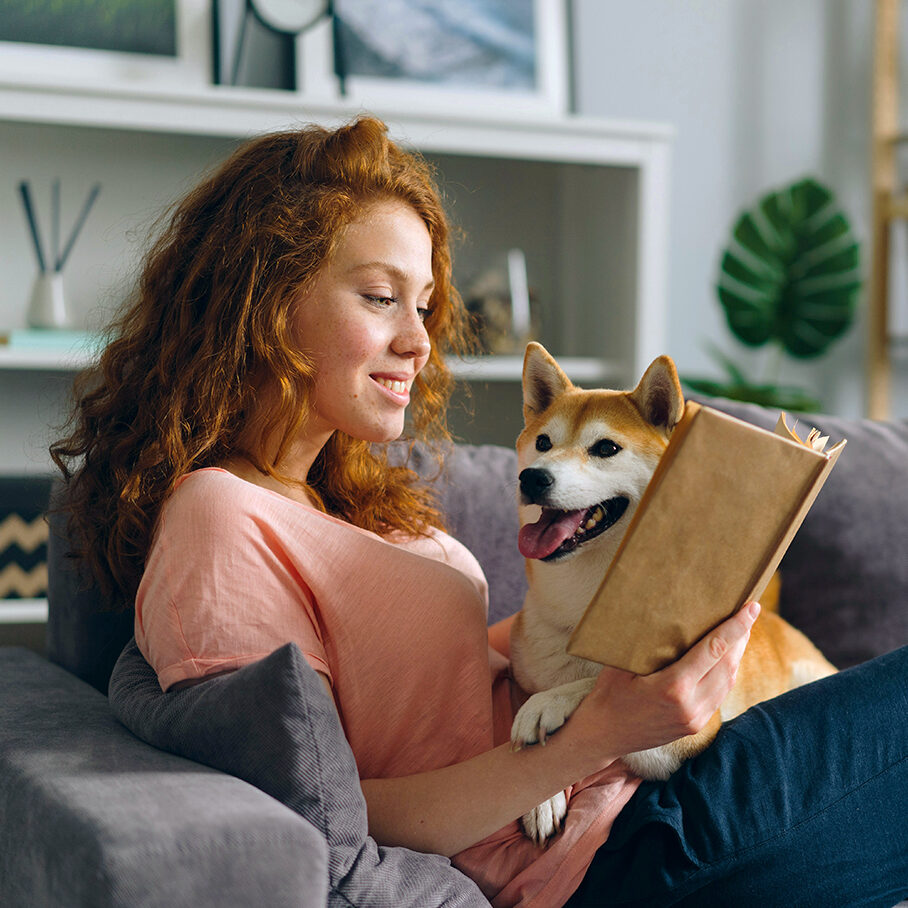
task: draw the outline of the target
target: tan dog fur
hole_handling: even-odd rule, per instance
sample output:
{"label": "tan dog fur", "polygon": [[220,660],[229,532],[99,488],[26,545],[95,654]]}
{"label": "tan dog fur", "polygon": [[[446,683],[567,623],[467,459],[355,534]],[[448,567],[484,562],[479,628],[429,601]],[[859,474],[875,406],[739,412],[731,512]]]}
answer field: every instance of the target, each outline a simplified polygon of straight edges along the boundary
{"label": "tan dog fur", "polygon": [[[529,590],[511,631],[511,659],[516,682],[531,696],[515,717],[511,738],[515,748],[543,740],[560,726],[592,687],[602,666],[566,653],[568,639],[600,583],[685,404],[673,361],[663,356],[653,361],[634,391],[583,390],[574,386],[542,345],[529,344],[524,361],[524,428],[517,442],[519,470],[542,470],[553,478],[539,503],[533,503],[521,492],[521,525],[533,523],[541,512],[539,504],[555,509],[584,509],[616,497],[629,499],[625,511],[613,525],[554,560],[525,559]],[[713,740],[721,723],[761,701],[836,671],[805,636],[765,608],[754,628],[733,689],[704,730],[661,747],[624,757],[631,769],[645,778],[666,778],[685,760],[705,749]],[[558,830],[567,807],[561,794],[524,817],[524,830],[535,840],[542,841]],[[594,456],[596,442],[609,438],[620,450],[613,455]],[[540,435],[549,440],[538,445],[548,450],[536,449]]]}

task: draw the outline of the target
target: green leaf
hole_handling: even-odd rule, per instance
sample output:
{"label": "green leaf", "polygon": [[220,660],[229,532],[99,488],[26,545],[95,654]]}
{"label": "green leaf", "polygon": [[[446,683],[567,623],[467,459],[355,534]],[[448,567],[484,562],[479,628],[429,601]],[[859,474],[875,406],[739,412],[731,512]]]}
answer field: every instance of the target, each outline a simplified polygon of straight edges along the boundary
{"label": "green leaf", "polygon": [[765,407],[793,412],[821,412],[823,408],[821,402],[800,388],[781,385],[757,385],[719,382],[712,380],[686,376],[682,376],[681,381],[686,388],[693,392],[709,396],[754,403]]}
{"label": "green leaf", "polygon": [[805,179],[763,196],[751,210],[742,213],[732,229],[732,239],[721,258],[717,294],[732,333],[747,346],[759,346],[774,340],[793,356],[812,357],[822,353],[851,326],[862,284],[859,247],[845,215],[838,209],[832,191],[812,179]]}

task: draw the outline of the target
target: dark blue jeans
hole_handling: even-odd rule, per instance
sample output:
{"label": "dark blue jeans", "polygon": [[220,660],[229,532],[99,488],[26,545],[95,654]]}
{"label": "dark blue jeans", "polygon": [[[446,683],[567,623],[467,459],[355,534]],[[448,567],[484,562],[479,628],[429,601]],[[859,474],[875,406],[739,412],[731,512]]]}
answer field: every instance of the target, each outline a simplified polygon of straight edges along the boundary
{"label": "dark blue jeans", "polygon": [[572,908],[614,905],[655,906],[675,905],[796,908],[873,905],[888,908],[908,896],[908,651],[907,647],[759,705],[724,726],[713,745],[666,781],[644,783],[616,821],[608,842],[600,849],[581,887],[568,904]]}

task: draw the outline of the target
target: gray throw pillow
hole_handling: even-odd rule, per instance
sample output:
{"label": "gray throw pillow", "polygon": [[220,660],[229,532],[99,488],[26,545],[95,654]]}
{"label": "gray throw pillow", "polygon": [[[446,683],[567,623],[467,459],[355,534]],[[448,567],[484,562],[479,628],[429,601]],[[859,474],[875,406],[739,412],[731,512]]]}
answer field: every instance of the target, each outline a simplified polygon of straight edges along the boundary
{"label": "gray throw pillow", "polygon": [[368,836],[365,802],[359,785],[355,762],[334,708],[320,680],[295,644],[285,645],[261,661],[176,692],[162,693],[155,674],[132,640],[114,667],[108,695],[115,715],[133,733],[151,745],[213,767],[249,782],[300,814],[321,832],[329,846],[329,906],[387,906],[391,908],[430,908],[434,906],[489,906],[474,883],[450,865],[448,858],[381,846]]}
{"label": "gray throw pillow", "polygon": [[[779,567],[782,580],[780,609],[783,616],[807,634],[833,663],[842,669],[908,644],[908,421],[881,422],[820,415],[797,416],[800,433],[814,426],[830,437],[830,444],[847,437],[848,443]],[[779,413],[755,405],[716,399],[697,398],[702,402],[754,424],[772,429]]]}

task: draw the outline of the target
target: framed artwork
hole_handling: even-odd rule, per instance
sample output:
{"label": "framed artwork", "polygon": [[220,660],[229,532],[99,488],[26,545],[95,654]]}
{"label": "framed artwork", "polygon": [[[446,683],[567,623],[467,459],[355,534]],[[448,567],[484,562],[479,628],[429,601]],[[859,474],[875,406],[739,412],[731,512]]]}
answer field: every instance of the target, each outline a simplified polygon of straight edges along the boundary
{"label": "framed artwork", "polygon": [[342,94],[353,105],[381,110],[421,110],[471,115],[562,114],[567,110],[569,93],[566,0],[395,0],[334,0],[334,71]]}
{"label": "framed artwork", "polygon": [[0,0],[0,79],[18,81],[48,81],[58,84],[99,85],[200,86],[210,83],[210,0]]}

